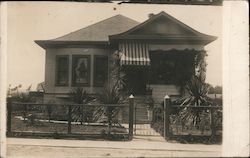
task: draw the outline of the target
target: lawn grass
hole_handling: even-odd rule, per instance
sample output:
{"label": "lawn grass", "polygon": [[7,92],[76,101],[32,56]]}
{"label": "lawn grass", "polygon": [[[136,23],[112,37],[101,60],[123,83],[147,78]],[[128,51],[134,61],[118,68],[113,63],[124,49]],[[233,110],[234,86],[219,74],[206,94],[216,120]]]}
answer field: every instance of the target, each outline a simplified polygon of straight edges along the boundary
{"label": "lawn grass", "polygon": [[[68,125],[66,121],[56,122],[56,123],[52,121],[50,122],[46,121],[36,120],[32,123],[31,122],[27,120],[23,120],[16,116],[12,116],[11,125],[12,123],[12,132],[27,132],[40,133],[38,132],[45,133],[58,133],[67,134],[68,132]],[[108,128],[107,124],[83,124],[85,125],[78,124],[74,124],[74,122],[72,122],[71,127],[71,133],[80,134],[100,134],[107,133],[108,129]],[[112,126],[111,131],[111,133],[118,134],[126,134],[128,133],[126,128],[117,126]]]}

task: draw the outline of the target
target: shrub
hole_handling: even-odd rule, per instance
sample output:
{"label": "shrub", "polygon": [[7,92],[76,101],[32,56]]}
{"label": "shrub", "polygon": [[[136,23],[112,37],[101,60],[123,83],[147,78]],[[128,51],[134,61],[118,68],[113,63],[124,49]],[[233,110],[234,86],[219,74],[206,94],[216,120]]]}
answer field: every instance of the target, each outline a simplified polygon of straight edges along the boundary
{"label": "shrub", "polygon": [[84,122],[88,122],[88,123],[93,121],[93,118],[94,108],[89,106],[84,106],[84,104],[86,104],[92,101],[94,98],[89,95],[84,89],[80,87],[75,87],[77,88],[73,88],[70,94],[70,95],[72,99],[73,103],[77,104],[81,104],[83,105],[74,106],[72,109],[72,117],[73,121],[80,122],[82,125]]}
{"label": "shrub", "polygon": [[[208,124],[210,125],[210,111],[211,113],[209,106],[218,106],[217,104],[212,101],[212,99],[207,96],[208,91],[209,89],[209,85],[205,83],[203,79],[197,76],[193,76],[192,80],[189,81],[186,87],[187,91],[189,95],[185,97],[179,99],[174,102],[173,103],[173,104],[177,104],[181,106],[182,107],[177,115],[181,118],[181,122],[182,126],[190,127],[194,127],[202,131],[202,132],[206,129]],[[201,107],[198,106],[208,106],[207,108]],[[189,106],[196,106],[195,108]]]}
{"label": "shrub", "polygon": [[[109,79],[107,83],[105,85],[103,90],[100,94],[99,99],[101,103],[109,105],[112,104],[117,104],[121,102],[124,98],[124,95],[123,90],[125,85],[124,78],[124,74],[121,69],[119,62],[119,57],[118,59],[117,54],[114,54],[113,58],[114,58],[113,62],[111,65],[111,70],[109,75]],[[108,125],[109,131],[108,129],[108,134],[110,134],[112,124],[115,125],[115,124],[119,124],[116,118],[120,108],[111,106],[107,106],[105,107],[101,106],[97,109],[96,116],[97,118],[101,118],[104,116],[108,117],[107,118]]]}

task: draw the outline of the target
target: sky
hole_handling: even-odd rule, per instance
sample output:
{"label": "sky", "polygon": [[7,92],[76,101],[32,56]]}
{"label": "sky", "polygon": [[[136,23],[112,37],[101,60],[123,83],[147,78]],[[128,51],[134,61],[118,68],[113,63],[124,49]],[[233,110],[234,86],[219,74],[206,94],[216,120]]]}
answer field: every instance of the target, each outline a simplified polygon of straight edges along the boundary
{"label": "sky", "polygon": [[45,69],[45,51],[34,42],[34,40],[46,40],[56,38],[100,21],[118,14],[121,14],[137,21],[142,22],[148,19],[148,13],[157,13],[164,11],[179,20],[200,32],[210,35],[217,36],[217,40],[207,45],[205,48],[208,54],[207,61],[207,75],[206,82],[212,84],[213,86],[222,85],[222,6],[178,5],[164,5],[134,4],[100,3],[59,2],[8,2],[8,15],[7,20],[8,24],[7,39],[7,82],[13,87],[22,84],[23,88],[25,88],[32,85],[32,90],[36,88],[37,84],[44,81]]}

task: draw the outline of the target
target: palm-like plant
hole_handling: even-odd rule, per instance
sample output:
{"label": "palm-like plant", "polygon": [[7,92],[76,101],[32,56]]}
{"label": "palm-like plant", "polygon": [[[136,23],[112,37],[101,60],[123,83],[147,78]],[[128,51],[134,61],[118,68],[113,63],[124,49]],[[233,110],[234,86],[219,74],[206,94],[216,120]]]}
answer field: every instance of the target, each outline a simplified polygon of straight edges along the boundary
{"label": "palm-like plant", "polygon": [[73,102],[77,104],[81,104],[83,105],[75,106],[72,109],[72,119],[77,122],[81,122],[79,123],[83,124],[83,122],[88,122],[92,121],[93,115],[93,108],[88,106],[86,107],[84,107],[84,104],[86,104],[90,102],[93,98],[90,97],[84,89],[80,87],[73,88],[70,94]]}
{"label": "palm-like plant", "polygon": [[189,82],[187,82],[186,89],[186,93],[187,91],[188,95],[176,101],[182,106],[190,106],[188,105],[197,106],[207,106],[212,105],[211,99],[207,96],[209,89],[209,85],[205,83],[204,82],[201,78],[197,76],[193,76]]}
{"label": "palm-like plant", "polygon": [[[123,99],[123,89],[125,85],[124,78],[124,74],[121,69],[119,62],[119,60],[116,55],[115,53],[114,55],[114,62],[111,66],[110,70],[109,79],[107,83],[105,85],[103,90],[100,95],[100,99],[99,97],[101,103],[109,105],[110,104],[116,104],[120,103]],[[102,118],[102,116],[106,116],[107,118],[108,126],[109,128],[108,133],[110,134],[112,124],[116,124],[118,123],[116,119],[115,119],[119,111],[119,108],[114,106],[100,106],[97,110],[95,116],[97,118]]]}
{"label": "palm-like plant", "polygon": [[[195,127],[196,126],[203,121],[203,123],[205,118],[202,118],[203,115],[207,113],[209,109],[201,106],[211,106],[214,104],[213,103],[209,97],[208,98],[207,94],[209,90],[209,85],[205,83],[203,79],[197,76],[193,76],[191,80],[187,83],[186,90],[188,93],[188,95],[182,98],[175,101],[174,100],[174,104],[177,104],[184,108],[180,109],[179,115],[183,123],[184,122],[188,122],[192,121],[192,123]],[[195,106],[195,108],[194,108],[190,106]]]}

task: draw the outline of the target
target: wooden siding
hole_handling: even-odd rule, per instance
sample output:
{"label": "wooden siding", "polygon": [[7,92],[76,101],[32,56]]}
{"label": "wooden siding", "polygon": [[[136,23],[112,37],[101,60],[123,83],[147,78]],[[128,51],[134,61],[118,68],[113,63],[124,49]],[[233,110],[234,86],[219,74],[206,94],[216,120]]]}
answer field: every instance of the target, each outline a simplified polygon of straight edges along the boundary
{"label": "wooden siding", "polygon": [[150,85],[150,88],[152,88],[152,96],[155,102],[157,103],[161,103],[166,94],[170,96],[171,98],[171,95],[174,99],[176,97],[174,96],[179,96],[180,94],[179,88],[177,86],[173,85]]}

